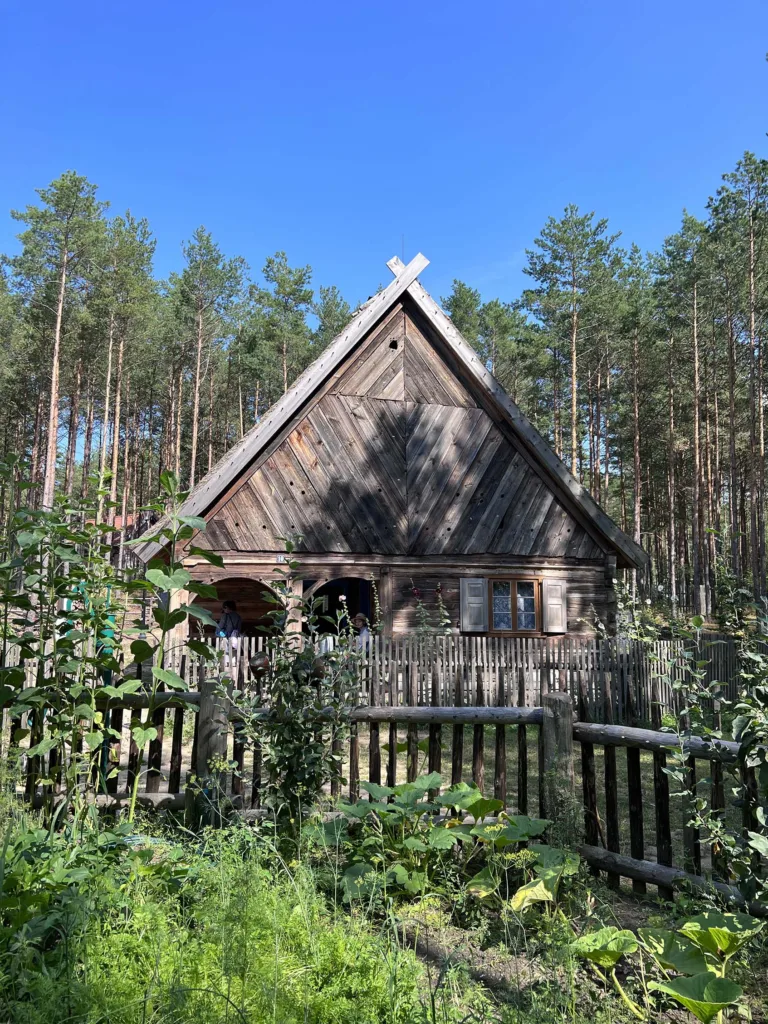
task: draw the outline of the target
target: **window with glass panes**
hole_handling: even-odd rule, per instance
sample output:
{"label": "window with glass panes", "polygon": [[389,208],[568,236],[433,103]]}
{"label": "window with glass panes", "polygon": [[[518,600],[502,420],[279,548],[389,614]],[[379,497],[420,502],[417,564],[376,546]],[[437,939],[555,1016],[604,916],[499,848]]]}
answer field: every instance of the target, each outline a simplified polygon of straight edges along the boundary
{"label": "window with glass panes", "polygon": [[489,580],[491,617],[490,628],[492,632],[539,632],[539,582],[535,580],[509,579],[509,580]]}

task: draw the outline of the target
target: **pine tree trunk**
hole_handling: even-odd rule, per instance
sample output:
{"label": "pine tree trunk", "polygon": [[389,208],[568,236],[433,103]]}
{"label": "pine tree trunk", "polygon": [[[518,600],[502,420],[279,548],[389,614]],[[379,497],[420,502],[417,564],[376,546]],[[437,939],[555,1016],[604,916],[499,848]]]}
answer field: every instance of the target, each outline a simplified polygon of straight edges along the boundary
{"label": "pine tree trunk", "polygon": [[30,471],[31,477],[31,482],[37,484],[39,477],[41,458],[41,451],[43,442],[42,433],[44,402],[43,392],[40,390],[37,397],[35,417],[33,431],[33,440],[31,454],[31,466]]}
{"label": "pine tree trunk", "polygon": [[698,283],[694,281],[693,288],[692,338],[693,350],[693,466],[691,527],[692,533],[693,606],[695,614],[701,614],[703,609],[701,567],[700,493],[701,467],[700,438],[700,378],[699,355],[698,314]]}
{"label": "pine tree trunk", "polygon": [[601,371],[602,367],[602,362],[600,358],[598,366],[596,390],[595,435],[595,468],[594,475],[595,491],[594,495],[597,502],[601,503],[602,480],[601,479],[602,472],[600,451],[601,437],[601,403],[602,381]]}
{"label": "pine tree trunk", "polygon": [[50,404],[48,422],[46,462],[42,496],[42,508],[52,509],[56,482],[56,466],[58,449],[60,357],[63,315],[67,281],[68,257],[65,248],[62,259],[58,290],[51,369]]}
{"label": "pine tree trunk", "polygon": [[208,449],[207,472],[210,472],[213,466],[214,416],[214,396],[213,373],[209,364],[209,397],[208,420]]}
{"label": "pine tree trunk", "polygon": [[595,495],[595,397],[592,391],[592,375],[590,374],[587,379],[587,400],[589,408],[589,418],[587,422],[587,430],[589,445],[590,460],[587,469],[587,478],[589,482],[590,493]]}
{"label": "pine tree trunk", "polygon": [[81,489],[81,498],[86,499],[89,488],[90,464],[91,466],[94,420],[94,397],[89,383],[87,389],[88,395],[86,407],[86,423],[84,441],[82,474]]}
{"label": "pine tree trunk", "polygon": [[125,554],[125,541],[127,533],[127,520],[128,500],[130,489],[130,465],[129,456],[131,444],[131,438],[136,436],[131,431],[129,426],[128,407],[129,382],[126,382],[126,419],[124,433],[123,458],[123,480],[121,510],[121,527],[119,537],[119,545],[118,566],[122,570],[124,566]]}
{"label": "pine tree trunk", "polygon": [[559,387],[559,377],[558,354],[557,349],[553,350],[552,373],[553,409],[553,439],[555,451],[558,457],[562,458],[563,454],[562,442],[561,409]]}
{"label": "pine tree trunk", "polygon": [[109,524],[114,523],[115,513],[114,505],[117,499],[120,440],[120,432],[122,392],[122,383],[124,356],[124,332],[120,331],[115,379],[114,414],[113,419],[114,425],[112,439],[111,463],[110,501],[114,506],[109,510],[108,519]]}
{"label": "pine tree trunk", "polygon": [[731,548],[731,565],[734,576],[739,577],[741,573],[741,565],[739,535],[738,492],[738,473],[736,447],[736,343],[733,319],[729,311],[727,315],[728,345],[728,386],[729,420],[729,521]]}
{"label": "pine tree trunk", "polygon": [[181,474],[181,452],[182,430],[183,390],[183,375],[180,369],[179,375],[176,405],[175,441],[174,460],[174,472],[179,481]]}
{"label": "pine tree trunk", "polygon": [[577,470],[578,436],[578,404],[577,355],[578,313],[576,301],[576,286],[574,281],[572,289],[571,328],[570,348],[571,370],[571,472],[576,474]]}
{"label": "pine tree trunk", "polygon": [[[712,527],[715,521],[714,498],[714,478],[712,450],[711,403],[705,398],[705,445],[706,457],[705,464],[706,498],[705,506],[706,514],[706,547],[707,563],[706,586],[706,603],[707,613],[711,614],[713,610],[713,597],[715,590],[715,568],[716,562],[715,535]],[[708,360],[707,369],[707,382],[705,390],[706,397],[712,394],[714,389],[710,376],[710,366]]]}
{"label": "pine tree trunk", "polygon": [[668,569],[670,602],[674,614],[677,609],[677,590],[676,567],[677,552],[676,543],[676,518],[675,514],[676,496],[675,473],[675,415],[674,382],[674,337],[670,334],[668,352],[668,510],[668,542],[669,560]]}
{"label": "pine tree trunk", "polygon": [[[641,515],[642,493],[640,449],[639,385],[639,333],[636,328],[633,339],[633,459],[634,493],[633,537],[637,544],[641,545]],[[636,569],[633,573],[633,589],[636,593],[637,585],[637,573]]]}
{"label": "pine tree trunk", "polygon": [[199,422],[200,392],[202,353],[204,334],[203,312],[200,306],[197,312],[197,335],[196,364],[193,398],[191,446],[189,485],[190,490],[195,486]]}
{"label": "pine tree trunk", "polygon": [[610,458],[609,435],[609,428],[611,401],[611,387],[610,354],[608,348],[606,348],[606,386],[604,420],[604,458],[605,462],[604,479],[604,490],[606,506],[606,511],[608,511],[607,505],[609,497],[610,475]]}
{"label": "pine tree trunk", "polygon": [[67,451],[65,468],[64,491],[67,496],[72,494],[76,456],[77,441],[79,432],[79,414],[82,371],[82,360],[78,358],[75,370],[75,383],[73,393],[70,400],[70,408]]}
{"label": "pine tree trunk", "polygon": [[[114,340],[115,319],[113,313],[110,317],[108,335],[108,350],[107,367],[101,437],[99,471],[99,490],[103,491],[105,482],[110,418],[112,364]],[[103,496],[98,498],[98,519],[101,520],[103,508]]]}

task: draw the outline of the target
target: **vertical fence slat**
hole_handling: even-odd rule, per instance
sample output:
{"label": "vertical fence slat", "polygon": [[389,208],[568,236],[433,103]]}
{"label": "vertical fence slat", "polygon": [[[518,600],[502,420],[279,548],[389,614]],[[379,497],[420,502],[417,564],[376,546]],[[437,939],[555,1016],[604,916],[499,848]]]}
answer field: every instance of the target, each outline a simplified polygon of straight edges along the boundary
{"label": "vertical fence slat", "polygon": [[[369,728],[369,760],[368,781],[381,785],[381,765],[380,728],[378,722],[371,722]],[[370,706],[378,706],[380,702],[380,697],[379,693],[381,676],[381,665],[380,660],[372,670],[370,685]],[[380,642],[382,638],[378,635],[375,639],[377,654],[381,651]]]}
{"label": "vertical fence slat", "polygon": [[[630,855],[637,860],[644,860],[644,834],[641,763],[641,749],[628,747],[626,752],[627,762],[627,775],[630,839]],[[627,692],[627,708],[631,726],[636,724],[636,715],[632,691],[632,678],[630,677]],[[637,894],[645,894],[647,890],[646,882],[636,879],[632,881],[633,891]]]}
{"label": "vertical fence slat", "polygon": [[[581,762],[584,811],[584,826],[585,844],[597,846],[600,834],[596,782],[594,744],[581,741]],[[581,678],[579,692],[579,719],[583,721],[590,721],[588,694],[585,681]],[[598,871],[591,869],[592,875],[599,875]]]}
{"label": "vertical fence slat", "polygon": [[[406,702],[409,707],[415,707],[418,703],[418,668],[414,650],[415,646],[411,638],[408,647],[408,662],[405,667],[406,677]],[[407,729],[407,781],[412,782],[418,777],[418,726],[414,723],[409,723]]]}
{"label": "vertical fence slat", "polygon": [[[388,681],[389,691],[389,705],[393,708],[398,705],[398,683],[400,668],[400,641],[393,641],[388,638],[387,643],[389,654],[389,677]],[[392,787],[396,786],[397,774],[397,724],[393,721],[389,723],[388,736],[387,786]]]}
{"label": "vertical fence slat", "polygon": [[[604,770],[606,813],[606,845],[609,852],[620,853],[620,838],[616,752],[615,747],[609,745],[604,747]],[[604,711],[606,724],[613,721],[613,709],[610,693],[607,697]],[[611,872],[608,876],[607,881],[612,888],[618,889],[620,885],[620,879],[618,875]]]}
{"label": "vertical fence slat", "polygon": [[[484,725],[475,725],[473,729],[473,767],[472,772],[474,781],[482,793],[484,793],[484,756],[485,752],[484,731]],[[476,706],[485,706],[484,678],[481,665],[476,665]]]}
{"label": "vertical fence slat", "polygon": [[[669,786],[669,778],[666,772],[666,751],[654,751],[653,757],[654,771],[654,791],[656,842],[656,860],[660,864],[672,867],[672,849]],[[652,729],[660,729],[662,724],[661,694],[658,684],[654,681],[652,688],[651,713]],[[659,886],[659,894],[663,899],[672,900],[674,891],[669,887]]]}
{"label": "vertical fence slat", "polygon": [[[496,725],[495,736],[494,790],[494,798],[501,801],[506,808],[507,792],[506,736],[505,725]],[[496,667],[497,679],[497,705],[501,707],[505,706],[505,685],[504,670],[498,662]]]}
{"label": "vertical fence slat", "polygon": [[[452,763],[451,784],[456,785],[462,781],[463,767],[464,725],[454,725],[452,733]],[[457,665],[455,674],[454,693],[455,707],[463,707],[463,669]]]}
{"label": "vertical fence slat", "polygon": [[[442,734],[441,725],[432,723],[429,727],[428,762],[428,773],[436,772],[440,774],[442,765],[442,752],[441,748]],[[432,668],[430,702],[432,707],[440,707],[440,681],[437,661],[436,657]],[[430,798],[434,799],[439,793],[439,787],[430,791]]]}
{"label": "vertical fence slat", "polygon": [[123,708],[112,708],[109,721],[110,727],[117,735],[113,735],[109,743],[106,786],[107,794],[117,794],[118,789],[120,764],[122,745]]}
{"label": "vertical fence slat", "polygon": [[[518,812],[523,815],[528,815],[528,763],[527,728],[524,724],[517,727],[518,753],[518,777],[517,800]],[[518,670],[518,704],[523,708],[526,704],[526,675],[525,668],[522,663]],[[524,640],[523,644],[527,644],[528,640]]]}

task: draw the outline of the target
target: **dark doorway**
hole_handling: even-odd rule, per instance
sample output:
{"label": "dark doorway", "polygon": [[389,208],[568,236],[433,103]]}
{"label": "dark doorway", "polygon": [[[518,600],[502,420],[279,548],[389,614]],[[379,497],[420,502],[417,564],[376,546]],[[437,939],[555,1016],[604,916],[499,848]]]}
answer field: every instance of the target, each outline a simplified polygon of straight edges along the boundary
{"label": "dark doorway", "polygon": [[[358,614],[364,614],[370,623],[373,615],[373,605],[372,588],[370,580],[354,577],[346,577],[328,581],[320,586],[311,596],[323,602],[322,608],[318,606],[316,611],[321,619],[321,628],[330,631],[334,630],[338,615],[342,612],[345,606],[351,620]],[[329,618],[330,622],[322,621]]]}

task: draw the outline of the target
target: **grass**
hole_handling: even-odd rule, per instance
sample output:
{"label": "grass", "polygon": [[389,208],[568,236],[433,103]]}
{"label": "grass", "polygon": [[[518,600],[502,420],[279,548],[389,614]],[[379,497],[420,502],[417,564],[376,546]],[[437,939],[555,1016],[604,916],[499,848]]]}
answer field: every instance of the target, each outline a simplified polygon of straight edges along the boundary
{"label": "grass", "polygon": [[[413,954],[369,927],[367,921],[334,911],[317,892],[312,875],[300,865],[286,866],[246,827],[234,827],[193,841],[178,858],[178,847],[170,842],[153,843],[149,862],[130,849],[108,869],[96,863],[76,887],[59,894],[56,911],[32,917],[2,953],[1,1019],[22,1024],[49,1024],[54,1021],[108,1022],[112,1024],[248,1022],[252,1024],[369,1024],[382,1021],[398,1024],[423,1019],[430,989],[421,965]],[[460,1000],[440,995],[442,1020],[457,1020],[452,1001],[462,1009]]]}
{"label": "grass", "polygon": [[108,824],[90,815],[56,833],[38,829],[39,819],[0,798],[0,828],[6,837],[0,910],[0,1020],[13,1024],[239,1024],[550,1024],[618,1024],[628,1018],[612,993],[605,993],[568,949],[574,932],[604,922],[629,923],[619,915],[629,911],[645,924],[659,908],[618,903],[615,895],[587,877],[575,880],[558,910],[530,911],[524,921],[484,911],[458,928],[454,904],[464,893],[438,890],[412,902],[343,903],[333,849],[313,846],[288,854],[267,824],[255,828],[239,822],[198,836],[145,818],[144,837],[135,845],[104,831]]}

